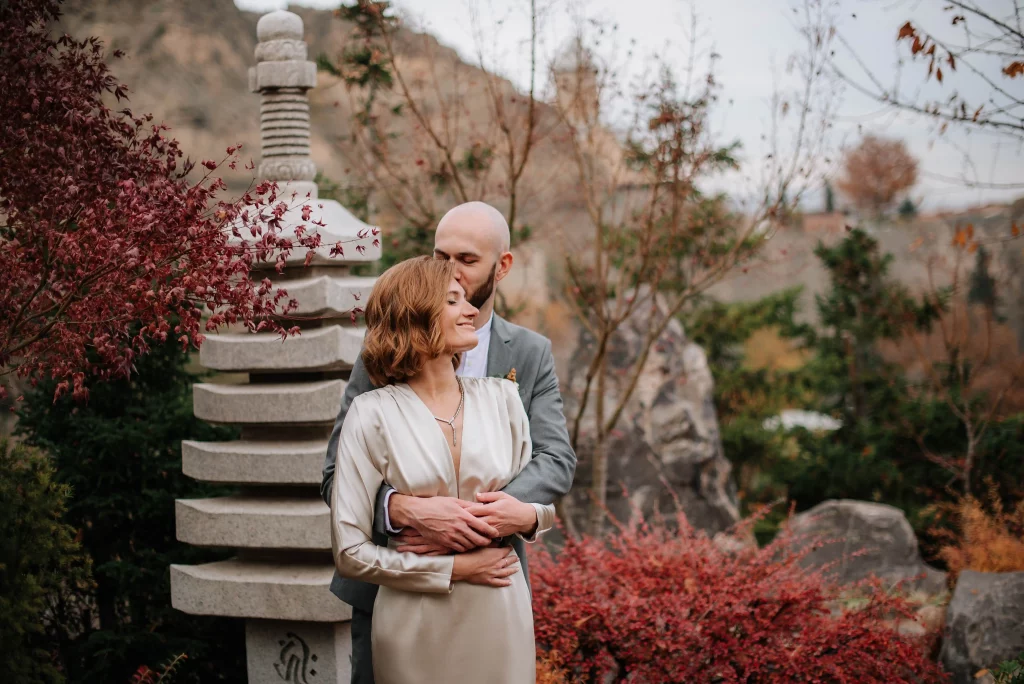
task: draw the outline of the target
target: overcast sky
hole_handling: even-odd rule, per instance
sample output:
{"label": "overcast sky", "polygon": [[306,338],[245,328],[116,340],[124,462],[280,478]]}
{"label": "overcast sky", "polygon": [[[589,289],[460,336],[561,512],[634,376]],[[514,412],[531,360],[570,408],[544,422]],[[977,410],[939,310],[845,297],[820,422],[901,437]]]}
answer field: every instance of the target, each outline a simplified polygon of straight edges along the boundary
{"label": "overcast sky", "polygon": [[[775,90],[796,86],[785,66],[800,42],[792,10],[801,0],[570,0],[539,2],[547,7],[541,32],[541,54],[550,59],[572,39],[575,17],[586,16],[617,27],[615,42],[620,47],[616,54],[622,59],[632,39],[638,46],[630,68],[641,69],[651,61],[642,58],[654,52],[683,61],[692,8],[696,11],[700,27],[699,44],[720,54],[716,77],[722,85],[721,102],[714,119],[723,140],[740,139],[749,168],[763,151],[761,136],[767,127],[770,100]],[[966,173],[988,183],[1024,183],[1024,153],[1019,144],[985,134],[950,130],[940,137],[931,122],[908,115],[896,115],[850,89],[843,87],[833,137],[834,145],[852,144],[865,132],[905,139],[913,154],[920,159],[923,174],[912,195],[930,209],[1009,199],[1024,194],[1022,190],[973,189],[941,178],[958,179]],[[468,61],[476,61],[479,50],[478,31],[486,36],[485,59],[501,73],[521,85],[528,74],[528,0],[397,0],[393,3],[416,28],[430,32],[442,42],[456,49]],[[894,40],[898,27],[910,17],[938,35],[949,31],[949,14],[942,11],[943,0],[840,0],[837,11],[839,32],[887,86],[895,79],[898,50]],[[923,95],[946,94],[953,88],[981,103],[989,93],[974,80],[947,71],[944,91],[932,84],[921,87]],[[263,12],[287,6],[281,0],[234,0],[241,9]],[[905,66],[904,83],[919,83],[922,67],[916,64]],[[324,8],[338,7],[338,0],[304,0],[293,4]],[[1011,11],[1013,0],[987,0],[982,4],[996,12],[1001,4]],[[845,68],[857,74],[854,62],[841,48],[838,55]],[[821,202],[813,194],[807,201],[809,208]],[[969,156],[972,166],[966,169],[964,159]]]}

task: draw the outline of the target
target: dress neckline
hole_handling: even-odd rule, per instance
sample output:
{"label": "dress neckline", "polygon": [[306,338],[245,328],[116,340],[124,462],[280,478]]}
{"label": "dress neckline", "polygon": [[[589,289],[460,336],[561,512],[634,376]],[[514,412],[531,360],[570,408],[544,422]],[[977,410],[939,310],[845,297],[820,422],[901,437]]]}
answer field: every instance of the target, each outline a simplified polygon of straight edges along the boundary
{"label": "dress neckline", "polygon": [[470,412],[471,403],[469,389],[467,381],[471,378],[460,378],[463,386],[464,402],[462,411],[463,423],[461,434],[459,441],[463,446],[460,450],[460,459],[458,467],[456,467],[454,453],[442,428],[429,408],[423,400],[407,382],[396,383],[395,386],[401,386],[412,396],[414,403],[418,405],[422,412],[429,420],[435,432],[441,439],[448,455],[448,462],[451,467],[456,487],[457,499],[461,488],[461,467],[466,453],[465,446],[465,441],[467,422]]}

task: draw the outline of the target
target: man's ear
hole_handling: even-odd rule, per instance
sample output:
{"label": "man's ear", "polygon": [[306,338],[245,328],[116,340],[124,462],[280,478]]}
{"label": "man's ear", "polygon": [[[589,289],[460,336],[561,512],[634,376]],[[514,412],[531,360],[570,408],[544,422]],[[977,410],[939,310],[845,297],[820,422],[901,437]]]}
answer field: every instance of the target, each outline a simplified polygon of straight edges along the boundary
{"label": "man's ear", "polygon": [[505,251],[501,255],[497,263],[497,267],[495,275],[495,280],[500,281],[506,277],[512,268],[514,260],[513,253]]}

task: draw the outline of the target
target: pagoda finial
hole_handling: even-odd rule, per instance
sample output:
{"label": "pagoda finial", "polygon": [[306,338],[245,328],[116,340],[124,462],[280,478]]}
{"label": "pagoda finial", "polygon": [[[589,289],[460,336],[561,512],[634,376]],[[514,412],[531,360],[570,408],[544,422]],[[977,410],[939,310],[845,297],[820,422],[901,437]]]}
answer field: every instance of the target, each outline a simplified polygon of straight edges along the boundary
{"label": "pagoda finial", "polygon": [[278,182],[284,192],[317,198],[317,188],[314,182],[316,167],[310,155],[310,126],[308,90],[316,86],[316,64],[307,60],[307,47],[303,39],[303,22],[299,16],[291,12],[280,10],[262,16],[257,25],[258,44],[255,49],[256,66],[249,70],[250,89],[261,94],[261,129],[262,159],[258,172],[261,179]]}

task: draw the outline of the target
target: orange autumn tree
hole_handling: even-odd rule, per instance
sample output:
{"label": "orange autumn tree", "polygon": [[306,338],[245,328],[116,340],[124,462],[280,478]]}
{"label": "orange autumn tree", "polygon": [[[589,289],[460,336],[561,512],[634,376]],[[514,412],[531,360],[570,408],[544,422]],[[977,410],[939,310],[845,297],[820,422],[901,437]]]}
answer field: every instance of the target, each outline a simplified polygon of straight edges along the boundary
{"label": "orange autumn tree", "polygon": [[846,152],[843,162],[843,174],[838,183],[840,189],[859,209],[866,210],[877,216],[881,215],[893,207],[898,198],[916,183],[918,175],[918,162],[908,151],[903,141],[883,138],[873,135],[866,135],[858,146]]}

